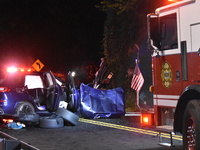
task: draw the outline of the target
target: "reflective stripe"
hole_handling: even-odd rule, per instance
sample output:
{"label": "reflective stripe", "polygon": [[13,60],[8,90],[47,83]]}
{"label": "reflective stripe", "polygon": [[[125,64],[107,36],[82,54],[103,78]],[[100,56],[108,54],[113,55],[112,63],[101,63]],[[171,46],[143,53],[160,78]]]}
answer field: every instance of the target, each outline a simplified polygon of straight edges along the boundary
{"label": "reflective stripe", "polygon": [[179,97],[178,95],[154,95],[154,105],[159,106],[163,106],[176,107]]}
{"label": "reflective stripe", "polygon": [[179,99],[179,95],[156,95],[155,93],[154,98],[168,99],[174,99],[178,100]]}
{"label": "reflective stripe", "polygon": [[177,103],[177,101],[175,100],[169,100],[171,101],[167,100],[158,100],[160,99],[156,100],[154,98],[154,105],[161,106],[167,106],[172,107],[176,107]]}

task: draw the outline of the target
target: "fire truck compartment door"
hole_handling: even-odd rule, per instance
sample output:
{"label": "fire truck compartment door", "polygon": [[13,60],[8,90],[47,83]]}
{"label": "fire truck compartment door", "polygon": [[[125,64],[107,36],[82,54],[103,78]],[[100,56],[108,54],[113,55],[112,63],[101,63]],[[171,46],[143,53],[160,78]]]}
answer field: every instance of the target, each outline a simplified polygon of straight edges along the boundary
{"label": "fire truck compartment door", "polygon": [[191,36],[191,52],[192,50],[191,57],[191,62],[188,63],[191,64],[192,73],[191,77],[192,76],[193,81],[198,82],[200,81],[200,62],[199,64],[200,60],[200,32],[199,34],[200,28],[200,23],[197,23],[190,26],[190,28],[191,34],[190,32]]}
{"label": "fire truck compartment door", "polygon": [[191,48],[192,52],[197,52],[199,50],[200,46],[200,32],[199,34],[200,28],[200,22],[199,24],[195,24],[190,26],[191,28]]}

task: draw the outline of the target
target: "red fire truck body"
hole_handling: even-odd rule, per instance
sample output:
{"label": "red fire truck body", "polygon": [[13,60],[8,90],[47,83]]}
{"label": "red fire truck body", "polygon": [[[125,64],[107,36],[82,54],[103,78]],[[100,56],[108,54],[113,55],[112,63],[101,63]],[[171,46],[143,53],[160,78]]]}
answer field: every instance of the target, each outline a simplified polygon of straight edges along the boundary
{"label": "red fire truck body", "polygon": [[198,16],[200,13],[200,0],[183,0],[172,4],[156,9],[155,13],[150,14],[147,16],[148,30],[148,44],[149,48],[152,52],[152,68],[153,84],[152,88],[154,105],[154,126],[172,126],[174,132],[180,132],[183,136],[183,144],[185,149],[193,149],[200,150],[200,143],[195,141],[200,141],[200,17]]}

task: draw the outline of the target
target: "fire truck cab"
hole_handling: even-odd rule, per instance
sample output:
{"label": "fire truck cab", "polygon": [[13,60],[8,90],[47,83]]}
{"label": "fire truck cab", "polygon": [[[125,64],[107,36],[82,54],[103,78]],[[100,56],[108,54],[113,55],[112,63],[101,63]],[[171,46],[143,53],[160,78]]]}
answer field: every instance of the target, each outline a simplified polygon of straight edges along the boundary
{"label": "fire truck cab", "polygon": [[200,13],[200,0],[181,0],[183,1],[178,1],[172,4],[161,7],[155,10],[155,13],[147,14],[148,38],[148,47],[152,53],[152,68],[153,86],[154,116],[154,126],[169,126],[173,127],[173,131],[182,133],[183,137],[183,145],[184,149],[189,149],[200,150],[200,74],[200,17],[198,16]]}

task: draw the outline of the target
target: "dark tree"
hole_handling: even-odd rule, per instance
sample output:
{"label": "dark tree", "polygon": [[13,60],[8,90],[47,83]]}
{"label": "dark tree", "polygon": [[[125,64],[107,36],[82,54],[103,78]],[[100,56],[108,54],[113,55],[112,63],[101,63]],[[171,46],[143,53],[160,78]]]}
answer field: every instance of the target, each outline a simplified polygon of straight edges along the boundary
{"label": "dark tree", "polygon": [[[135,58],[137,58],[138,48],[134,45],[138,44],[139,48],[146,38],[147,37],[146,33],[146,14],[153,12],[155,8],[160,7],[163,1],[159,2],[155,0],[105,0],[101,2],[100,8],[107,13],[107,17],[104,28],[104,37],[103,41],[104,53],[106,60],[108,64],[109,72],[113,72],[112,88],[118,87],[120,86],[124,87],[125,91],[125,97],[127,105],[134,105],[134,91],[130,88],[130,84],[132,76],[131,75],[135,66]],[[147,54],[150,56],[150,53]],[[128,72],[131,72],[129,75]]]}

